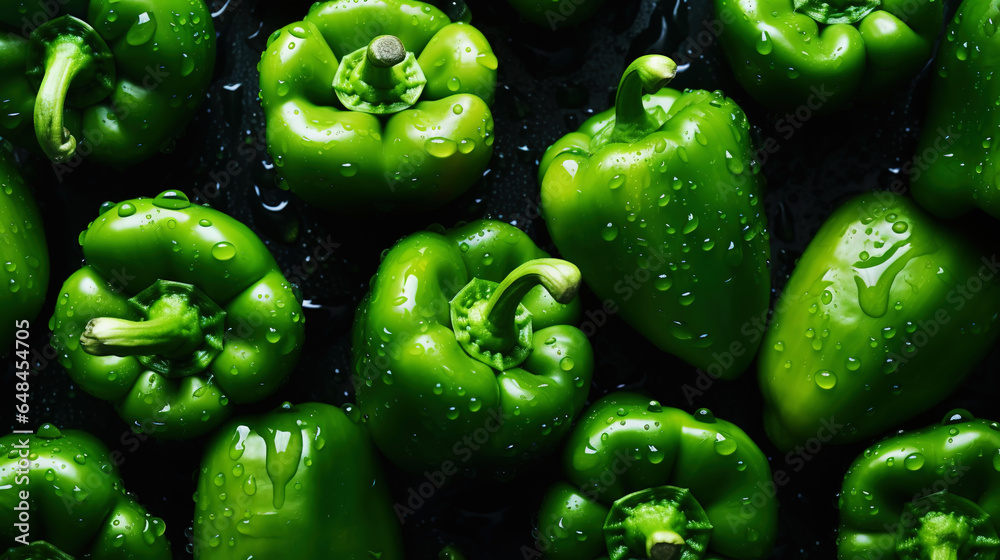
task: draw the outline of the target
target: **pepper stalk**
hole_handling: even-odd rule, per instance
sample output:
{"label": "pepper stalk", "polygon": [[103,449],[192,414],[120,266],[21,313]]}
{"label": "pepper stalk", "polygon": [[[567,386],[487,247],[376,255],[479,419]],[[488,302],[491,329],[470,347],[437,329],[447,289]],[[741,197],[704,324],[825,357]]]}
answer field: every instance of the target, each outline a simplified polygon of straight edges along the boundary
{"label": "pepper stalk", "polygon": [[144,365],[169,377],[177,377],[204,370],[222,349],[225,312],[202,292],[192,285],[161,280],[129,300],[136,320],[108,317],[93,318],[89,321],[80,337],[80,345],[86,353],[96,356],[136,356]]}
{"label": "pepper stalk", "polygon": [[102,37],[86,22],[72,16],[61,16],[34,29],[29,39],[26,75],[38,89],[33,114],[36,137],[43,151],[55,163],[64,162],[75,154],[77,141],[63,123],[66,106],[87,106],[106,98],[114,89],[116,71],[112,52]]}
{"label": "pepper stalk", "polygon": [[651,560],[699,560],[705,556],[713,528],[703,508],[687,489],[669,486],[661,486],[640,491],[624,496],[614,503],[604,525],[604,532],[610,560],[646,559]]}
{"label": "pepper stalk", "polygon": [[615,111],[615,120],[595,135],[591,142],[590,149],[592,153],[609,143],[633,143],[642,139],[659,129],[664,122],[646,110],[643,100],[644,93],[655,93],[667,85],[676,76],[677,64],[668,57],[657,55],[646,55],[635,60],[628,66],[623,74],[616,94]]}
{"label": "pepper stalk", "polygon": [[457,340],[470,356],[501,371],[518,366],[526,359],[531,350],[532,326],[531,313],[520,303],[529,292],[540,284],[558,303],[568,303],[576,296],[582,279],[579,269],[570,262],[552,258],[530,260],[516,268],[500,284],[476,278],[469,282],[450,302],[452,325]]}

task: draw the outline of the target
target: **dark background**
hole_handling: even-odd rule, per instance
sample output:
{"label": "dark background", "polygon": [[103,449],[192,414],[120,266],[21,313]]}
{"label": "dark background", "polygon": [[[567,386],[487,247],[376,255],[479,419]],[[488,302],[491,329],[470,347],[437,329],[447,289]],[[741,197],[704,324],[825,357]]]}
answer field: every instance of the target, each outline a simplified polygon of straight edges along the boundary
{"label": "dark background", "polygon": [[[487,35],[500,61],[494,157],[482,180],[461,198],[437,212],[404,218],[352,221],[323,214],[276,187],[273,165],[263,148],[264,121],[259,104],[257,62],[270,32],[305,15],[311,1],[211,0],[219,47],[215,79],[203,109],[172,151],[123,172],[85,164],[62,176],[44,159],[24,152],[25,177],[35,188],[45,221],[53,267],[47,304],[31,328],[36,370],[31,396],[33,428],[47,420],[65,428],[87,429],[126,457],[121,469],[127,486],[153,514],[164,518],[177,558],[189,558],[195,479],[204,441],[164,442],[133,435],[109,406],[78,389],[46,350],[48,321],[61,282],[83,262],[77,238],[105,200],[117,201],[181,188],[196,202],[208,203],[250,225],[269,246],[289,276],[297,276],[306,301],[307,340],[299,366],[285,387],[266,401],[242,408],[243,412],[266,412],[284,401],[351,402],[349,333],[354,309],[379,263],[379,254],[400,237],[436,222],[447,226],[481,217],[506,221],[528,232],[543,248],[555,252],[538,212],[537,162],[547,145],[576,128],[594,111],[610,107],[621,72],[632,58],[652,52],[672,55],[682,68],[672,87],[724,90],[747,111],[759,146],[772,137],[778,149],[759,155],[768,184],[766,198],[772,247],[772,302],[783,287],[793,264],[826,215],[852,194],[907,181],[898,169],[912,159],[927,98],[930,71],[926,68],[909,88],[875,104],[847,109],[833,116],[790,120],[785,115],[768,112],[748,98],[735,82],[708,27],[712,3],[707,0],[611,0],[587,26],[556,34],[520,22],[503,0],[469,1],[474,23]],[[813,456],[789,459],[770,445],[761,428],[761,404],[754,367],[735,382],[719,382],[689,403],[681,388],[696,381],[694,368],[658,350],[614,316],[592,338],[598,362],[591,400],[618,389],[643,390],[664,404],[692,411],[702,406],[743,427],[770,456],[773,470],[785,470],[791,482],[780,488],[781,531],[774,558],[834,558],[839,485],[848,466],[870,441],[842,447],[826,446]],[[403,523],[408,558],[435,558],[442,545],[456,543],[473,560],[522,558],[522,546],[533,547],[533,519],[543,491],[560,476],[558,449],[529,469],[494,479],[465,472],[455,477]],[[992,378],[999,357],[995,351],[953,396],[901,427],[915,429],[937,421],[950,409],[963,406],[978,416],[994,417],[999,390]],[[395,500],[403,502],[425,477],[404,474],[386,465]],[[313,255],[322,241],[338,245],[330,257],[318,263]],[[584,289],[585,309],[599,309],[595,295]],[[5,395],[13,385],[11,366],[4,379]],[[948,0],[949,18],[958,1]]]}

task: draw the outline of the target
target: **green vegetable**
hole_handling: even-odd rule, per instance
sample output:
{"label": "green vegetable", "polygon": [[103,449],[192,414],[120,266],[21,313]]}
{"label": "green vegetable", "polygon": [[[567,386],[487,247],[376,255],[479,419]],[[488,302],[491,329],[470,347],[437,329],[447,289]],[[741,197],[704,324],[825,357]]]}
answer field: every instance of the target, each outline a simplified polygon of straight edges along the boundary
{"label": "green vegetable", "polygon": [[100,215],[79,238],[87,264],[70,276],[63,285],[50,326],[53,330],[52,346],[58,351],[59,362],[82,389],[96,397],[114,402],[119,413],[135,430],[169,438],[186,438],[200,435],[219,425],[232,411],[234,405],[257,401],[275,391],[297,362],[304,335],[304,319],[299,301],[266,247],[252,231],[237,220],[208,207],[193,205],[180,191],[166,191],[153,199],[144,198],[102,205]]}
{"label": "green vegetable", "polygon": [[30,435],[11,434],[0,438],[0,504],[0,549],[15,547],[0,557],[4,560],[72,560],[76,558],[91,558],[95,560],[171,560],[170,544],[164,536],[165,526],[162,520],[149,515],[132,494],[127,493],[117,468],[119,462],[99,440],[85,432],[69,430],[63,432],[48,423]]}
{"label": "green vegetable", "polygon": [[20,145],[41,150],[55,163],[64,162],[77,155],[115,166],[133,165],[151,157],[168,147],[200,107],[213,73],[216,37],[210,13],[201,0],[10,0],[0,10],[0,94],[4,136]]}
{"label": "green vegetable", "polygon": [[292,23],[272,35],[260,63],[261,98],[267,120],[267,144],[284,185],[311,204],[342,213],[370,213],[378,210],[411,212],[437,207],[457,197],[478,180],[492,156],[494,123],[490,109],[496,85],[497,59],[484,35],[466,22],[452,22],[441,10],[423,2],[403,0],[335,0],[313,5],[304,21]]}
{"label": "green vegetable", "polygon": [[1000,51],[1000,37],[996,33],[997,16],[994,2],[982,0],[967,0],[962,2],[955,17],[948,27],[936,60],[937,73],[932,82],[928,113],[923,125],[917,152],[911,167],[911,186],[914,198],[929,212],[944,217],[955,217],[977,207],[995,217],[1000,217],[1000,199],[997,195],[1000,173],[996,160],[996,130],[1000,122],[1000,114],[995,103],[1000,93],[1000,88],[995,84],[993,59]]}
{"label": "green vegetable", "polygon": [[841,108],[856,98],[878,101],[914,77],[930,58],[942,26],[944,2],[939,0],[780,0],[747,2],[736,0],[715,0],[719,40],[736,78],[754,99],[772,109],[810,114],[828,112]]}
{"label": "green vegetable", "polygon": [[548,258],[522,231],[501,222],[479,221],[449,231],[416,233],[400,241],[385,256],[357,313],[353,332],[357,398],[376,444],[395,465],[408,469],[443,468],[456,472],[460,466],[505,469],[554,448],[571,427],[572,420],[583,408],[590,386],[594,362],[589,340],[574,324],[581,308],[575,297],[580,280],[579,271],[569,262]]}
{"label": "green vegetable", "polygon": [[840,497],[841,525],[837,542],[840,559],[846,560],[874,557],[890,560],[955,560],[960,559],[991,560],[1000,556],[1000,502],[996,491],[1000,482],[1000,423],[983,420],[976,420],[966,410],[957,410],[946,415],[942,424],[885,439],[867,450],[855,460],[846,475]]}
{"label": "green vegetable", "polygon": [[525,19],[533,24],[555,30],[577,26],[594,15],[604,4],[606,0],[508,0],[509,4]]}
{"label": "green vegetable", "polygon": [[767,457],[739,427],[715,417],[705,408],[692,415],[631,393],[613,393],[594,404],[573,430],[567,445],[563,462],[568,483],[558,483],[545,495],[538,517],[538,544],[548,560],[592,560],[607,551],[612,560],[640,558],[696,560],[706,558],[760,559],[770,555],[777,533],[777,501]]}
{"label": "green vegetable", "polygon": [[856,197],[834,213],[823,225],[798,262],[779,301],[759,358],[760,382],[765,402],[765,428],[779,448],[787,449],[812,439],[839,444],[874,436],[931,407],[955,389],[996,342],[1000,292],[995,279],[998,263],[979,256],[974,243],[935,223],[910,200],[884,191]]}
{"label": "green vegetable", "polygon": [[588,285],[603,301],[606,314],[617,314],[660,348],[718,377],[734,378],[750,364],[761,338],[751,329],[752,322],[766,319],[770,287],[768,267],[769,249],[766,220],[760,198],[763,181],[754,162],[747,118],[737,105],[718,92],[659,89],[674,76],[676,65],[668,58],[652,55],[639,58],[625,70],[618,91],[615,109],[599,113],[584,123],[579,132],[568,134],[545,151],[540,170],[542,210],[551,235],[561,254],[579,266]]}
{"label": "green vegetable", "polygon": [[194,557],[198,560],[234,559],[275,560],[288,558],[291,549],[295,558],[303,560],[401,560],[403,556],[398,525],[376,454],[357,409],[347,404],[343,410],[323,403],[285,404],[275,412],[237,419],[218,431],[206,448],[198,483],[194,520]]}
{"label": "green vegetable", "polygon": [[3,264],[0,274],[0,285],[7,286],[3,298],[3,312],[0,318],[0,355],[5,354],[14,339],[18,323],[27,324],[36,317],[44,300],[49,280],[49,260],[42,220],[31,193],[22,180],[9,145],[5,143],[0,147],[0,224],[0,234],[5,242],[0,245],[0,260]]}

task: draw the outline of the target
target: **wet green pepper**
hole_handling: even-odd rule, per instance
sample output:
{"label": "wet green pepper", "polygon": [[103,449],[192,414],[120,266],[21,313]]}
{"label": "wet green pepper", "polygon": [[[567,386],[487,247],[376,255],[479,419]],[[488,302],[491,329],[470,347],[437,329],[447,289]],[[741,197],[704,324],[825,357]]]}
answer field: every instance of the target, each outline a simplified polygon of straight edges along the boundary
{"label": "wet green pepper", "polygon": [[1000,94],[995,78],[995,60],[1000,54],[1000,37],[997,33],[996,4],[987,0],[966,0],[961,4],[953,21],[949,24],[935,63],[937,72],[933,79],[927,116],[924,122],[916,155],[910,167],[912,195],[929,212],[944,217],[955,217],[977,207],[995,217],[1000,217],[1000,169],[996,161],[996,131],[1000,121],[996,100]]}
{"label": "wet green pepper", "polygon": [[720,42],[736,78],[755,100],[774,110],[794,110],[810,114],[834,111],[857,98],[877,100],[911,80],[928,61],[942,27],[944,2],[936,0],[714,0]]}
{"label": "wet green pepper", "polygon": [[[0,285],[7,286],[1,299],[3,311],[0,321],[0,355],[6,354],[18,331],[30,332],[30,323],[36,316],[44,301],[49,280],[49,257],[41,217],[30,191],[23,182],[8,144],[4,143],[0,147],[0,226],[0,234],[4,241],[0,246],[0,261],[3,265],[0,275]],[[25,351],[23,345],[14,349]],[[18,358],[26,356],[26,352]]]}
{"label": "wet green pepper", "polygon": [[172,558],[163,521],[149,515],[133,496],[126,491],[113,456],[99,440],[85,432],[68,430],[64,432],[46,423],[34,435],[10,434],[0,439],[0,533],[0,550],[15,546],[0,558],[7,560],[71,560],[75,557],[99,560],[168,560]]}
{"label": "wet green pepper", "polygon": [[760,342],[760,334],[746,336],[752,322],[765,320],[770,295],[768,234],[760,194],[763,183],[754,160],[747,119],[739,107],[720,92],[660,90],[673,76],[677,66],[667,57],[652,55],[637,59],[625,71],[618,89],[615,109],[599,113],[584,123],[580,130],[563,137],[545,152],[540,169],[542,213],[559,253],[579,266],[586,283],[603,300],[606,313],[619,315],[654,344],[717,377],[733,378],[748,367]]}
{"label": "wet green pepper", "polygon": [[297,362],[304,335],[304,320],[300,303],[266,246],[251,230],[237,220],[209,207],[194,205],[180,191],[166,191],[158,196],[102,205],[100,215],[79,237],[87,264],[68,278],[61,289],[51,325],[59,362],[84,392],[114,403],[120,415],[136,430],[170,438],[185,438],[200,435],[220,424],[237,404],[257,401],[275,391]]}
{"label": "wet green pepper", "polygon": [[861,195],[841,207],[824,223],[799,260],[776,308],[759,357],[760,382],[765,402],[765,426],[774,444],[785,450],[814,438],[822,442],[847,443],[878,434],[934,405],[956,388],[998,339],[997,315],[1000,310],[1000,290],[996,276],[1000,263],[977,254],[975,244],[934,222],[910,200],[885,191]]}
{"label": "wet green pepper", "polygon": [[340,408],[321,403],[287,404],[268,414],[236,419],[216,433],[206,449],[198,481],[194,522],[194,557],[198,560],[229,560],[233,559],[278,560],[288,558],[290,548],[299,560],[401,560],[403,556],[398,523],[376,455],[358,410],[351,405]]}
{"label": "wet green pepper", "polygon": [[175,136],[182,131],[202,102],[212,76],[215,58],[216,37],[210,12],[201,0],[8,0],[0,10],[0,93],[3,135],[21,146],[40,149],[55,163],[64,162],[77,155],[115,166],[128,166],[142,161],[169,147]]}
{"label": "wet green pepper", "polygon": [[568,431],[575,416],[582,410],[589,391],[594,363],[588,338],[574,325],[581,309],[576,295],[580,280],[579,270],[569,262],[549,258],[521,231],[503,222],[477,221],[449,231],[416,233],[400,241],[387,253],[356,315],[353,338],[357,398],[377,446],[398,466],[405,469],[440,468],[446,460],[456,472],[460,466],[506,469],[554,448]]}
{"label": "wet green pepper", "polygon": [[283,185],[308,202],[334,212],[415,211],[437,207],[457,197],[478,180],[492,156],[494,136],[491,110],[496,82],[497,59],[484,35],[466,22],[453,22],[440,10],[423,2],[403,0],[336,0],[314,4],[303,21],[290,24],[272,35],[259,65],[262,103],[267,119],[267,143]]}
{"label": "wet green pepper", "polygon": [[767,457],[739,427],[715,417],[705,408],[692,415],[678,409],[662,407],[657,402],[633,393],[614,393],[596,402],[577,424],[568,441],[563,462],[568,482],[553,486],[543,500],[538,518],[537,547],[551,560],[591,560],[607,552],[611,560],[675,558],[694,560],[724,556],[736,559],[760,559],[770,555],[777,535],[777,498]]}
{"label": "wet green pepper", "polygon": [[840,497],[841,524],[837,543],[841,560],[876,557],[886,560],[946,560],[951,559],[988,560],[1000,557],[1000,494],[1000,423],[975,419],[965,410],[956,410],[946,415],[942,424],[888,438],[869,448],[854,461],[846,475]]}

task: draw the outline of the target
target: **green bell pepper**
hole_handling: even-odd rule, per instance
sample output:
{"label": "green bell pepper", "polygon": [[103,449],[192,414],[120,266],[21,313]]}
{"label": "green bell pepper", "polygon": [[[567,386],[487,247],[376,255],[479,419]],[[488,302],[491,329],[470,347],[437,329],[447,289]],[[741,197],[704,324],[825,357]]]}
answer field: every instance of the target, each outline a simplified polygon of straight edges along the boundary
{"label": "green bell pepper", "polygon": [[638,58],[625,71],[618,90],[615,109],[599,113],[584,123],[579,131],[565,136],[544,152],[540,169],[542,212],[554,242],[561,254],[579,266],[587,284],[603,300],[606,313],[618,313],[652,343],[717,377],[734,378],[748,366],[760,342],[760,336],[745,336],[751,321],[766,319],[770,290],[766,220],[760,197],[763,181],[754,162],[748,122],[741,108],[718,92],[659,89],[674,76],[676,65],[666,57],[652,55]]}
{"label": "green bell pepper", "polygon": [[114,457],[98,439],[84,432],[69,430],[62,432],[50,424],[43,424],[34,435],[10,434],[0,439],[0,508],[0,550],[17,545],[1,557],[5,560],[71,560],[75,557],[97,560],[168,560],[172,558],[163,521],[150,515],[124,487]]}
{"label": "green bell pepper", "polygon": [[457,465],[480,466],[497,469],[509,468],[555,447],[569,430],[574,417],[582,410],[590,388],[594,359],[588,339],[574,324],[581,308],[576,295],[580,280],[579,270],[568,262],[549,258],[521,231],[503,222],[479,221],[448,231],[415,233],[396,244],[385,256],[357,312],[353,333],[356,395],[376,444],[392,462],[404,469],[440,468],[448,460],[457,472]]}
{"label": "green bell pepper", "polygon": [[30,192],[22,180],[9,145],[5,143],[0,146],[0,223],[0,234],[5,242],[0,245],[0,261],[3,265],[0,275],[0,284],[7,287],[3,300],[3,312],[0,318],[0,356],[6,353],[22,321],[30,322],[36,317],[45,298],[49,280],[49,258],[41,216]]}
{"label": "green bell pepper", "polygon": [[434,208],[454,199],[478,180],[491,158],[494,140],[491,107],[496,83],[497,59],[482,32],[464,22],[452,23],[443,12],[427,3],[405,0],[336,0],[315,4],[303,21],[290,24],[273,34],[259,64],[262,103],[267,121],[267,145],[283,185],[308,202],[331,211],[348,213],[398,210],[408,212]]}
{"label": "green bell pepper", "polygon": [[855,99],[878,100],[914,77],[930,58],[943,22],[944,1],[938,0],[714,0],[720,43],[737,80],[756,101],[772,109],[808,111],[809,115],[837,110]]}
{"label": "green bell pepper", "polygon": [[604,4],[606,0],[508,0],[509,4],[526,20],[535,25],[556,30],[577,26],[594,15]]}
{"label": "green bell pepper", "polygon": [[997,194],[1000,183],[1000,170],[996,162],[996,131],[1000,118],[996,103],[1000,90],[994,80],[995,60],[1000,54],[1000,37],[996,33],[997,16],[994,2],[982,0],[965,0],[960,6],[954,19],[949,25],[937,56],[937,73],[932,82],[929,107],[911,170],[911,187],[914,198],[928,211],[941,217],[956,217],[976,207],[995,217],[1000,217],[1000,198]]}
{"label": "green bell pepper", "polygon": [[635,393],[612,393],[594,404],[578,423],[569,438],[563,461],[568,483],[556,483],[544,497],[538,517],[538,546],[549,560],[591,560],[607,552],[611,560],[675,558],[694,560],[724,556],[736,559],[763,559],[771,553],[777,534],[777,500],[768,459],[746,433],[732,423],[716,418],[704,408],[692,415],[678,409],[664,407]]}
{"label": "green bell pepper", "polygon": [[840,559],[877,558],[885,560],[932,560],[965,559],[987,560],[1000,557],[1000,472],[1000,423],[974,419],[967,411],[957,410],[946,415],[942,424],[888,438],[866,450],[854,461],[846,475],[839,501],[841,523],[837,544]]}
{"label": "green bell pepper", "polygon": [[379,464],[359,411],[350,404],[342,409],[323,403],[285,404],[275,412],[238,419],[219,430],[208,445],[202,463],[195,500],[194,529],[194,559],[199,560],[230,560],[235,558],[261,560],[284,560],[292,549],[299,560],[401,560],[403,556],[399,527]]}
{"label": "green bell pepper", "polygon": [[146,160],[169,146],[175,136],[181,132],[201,104],[212,76],[215,58],[216,38],[210,12],[202,0],[9,0],[0,9],[0,91],[3,136],[24,147],[39,148],[55,163],[62,163],[77,155],[115,166],[127,166]]}
{"label": "green bell pepper", "polygon": [[765,401],[765,426],[774,444],[786,450],[816,437],[822,442],[845,443],[876,435],[931,407],[955,389],[997,341],[1000,289],[995,278],[998,265],[978,255],[974,244],[934,222],[910,200],[884,191],[857,196],[831,215],[801,256],[777,305],[759,357],[760,384]]}
{"label": "green bell pepper", "polygon": [[193,205],[180,191],[166,191],[156,197],[102,204],[100,216],[79,236],[87,264],[69,277],[62,288],[50,326],[59,362],[82,389],[96,397],[114,402],[121,417],[136,430],[171,439],[198,436],[219,425],[232,411],[233,405],[257,401],[275,391],[297,362],[304,335],[304,321],[301,305],[267,248],[251,230],[237,220],[208,207]]}

